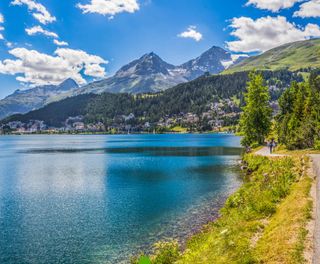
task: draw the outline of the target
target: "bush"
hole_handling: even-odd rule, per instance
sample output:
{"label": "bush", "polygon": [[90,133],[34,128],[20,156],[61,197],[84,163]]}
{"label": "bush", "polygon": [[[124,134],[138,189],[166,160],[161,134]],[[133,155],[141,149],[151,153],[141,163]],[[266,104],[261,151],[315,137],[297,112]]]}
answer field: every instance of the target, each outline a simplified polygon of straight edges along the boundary
{"label": "bush", "polygon": [[155,248],[155,254],[152,258],[152,264],[171,264],[175,262],[178,258],[180,256],[179,245],[177,240],[174,240],[165,242],[164,241],[156,243],[154,246]]}
{"label": "bush", "polygon": [[314,149],[319,150],[320,150],[320,140],[316,140],[315,142]]}

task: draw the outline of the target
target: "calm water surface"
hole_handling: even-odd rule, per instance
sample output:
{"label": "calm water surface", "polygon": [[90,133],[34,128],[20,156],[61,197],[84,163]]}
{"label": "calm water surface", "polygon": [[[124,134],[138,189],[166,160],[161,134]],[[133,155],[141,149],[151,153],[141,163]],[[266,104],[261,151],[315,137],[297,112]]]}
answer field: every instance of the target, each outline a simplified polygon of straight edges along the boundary
{"label": "calm water surface", "polygon": [[170,237],[183,240],[207,222],[215,218],[226,197],[236,190],[241,183],[236,165],[241,150],[238,137],[230,135],[127,135],[119,136],[0,136],[0,264],[49,263],[128,263],[128,258],[134,253],[147,248],[156,241]]}

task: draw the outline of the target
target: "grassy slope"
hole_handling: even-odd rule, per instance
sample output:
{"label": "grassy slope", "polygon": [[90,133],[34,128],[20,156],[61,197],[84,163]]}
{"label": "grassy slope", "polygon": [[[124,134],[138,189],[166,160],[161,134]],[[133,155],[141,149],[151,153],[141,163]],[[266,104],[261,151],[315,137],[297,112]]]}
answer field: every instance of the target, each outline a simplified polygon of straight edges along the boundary
{"label": "grassy slope", "polygon": [[227,201],[225,206],[221,211],[221,217],[215,222],[208,225],[201,233],[194,236],[188,243],[185,251],[181,255],[177,251],[177,245],[163,244],[157,247],[157,254],[151,258],[152,262],[157,264],[164,263],[194,264],[199,263],[242,263],[303,263],[303,252],[306,232],[305,227],[310,216],[311,208],[311,200],[309,196],[312,180],[306,173],[306,160],[298,156],[291,158],[282,158],[273,160],[263,157],[249,155],[245,158],[252,173],[245,184],[233,195]]}
{"label": "grassy slope", "polygon": [[312,39],[314,40],[309,40],[292,43],[281,46],[273,49],[266,52],[261,55],[249,58],[237,65],[224,72],[225,73],[231,73],[244,71],[259,70],[271,70],[288,69],[294,71],[301,69],[310,67],[319,68],[320,66],[320,39]]}
{"label": "grassy slope", "polygon": [[255,250],[255,254],[260,263],[303,263],[304,238],[307,234],[305,228],[312,209],[312,201],[308,199],[310,187],[311,187],[311,178],[305,178],[294,184],[290,194],[280,205],[276,214],[272,217],[261,238],[258,242]]}

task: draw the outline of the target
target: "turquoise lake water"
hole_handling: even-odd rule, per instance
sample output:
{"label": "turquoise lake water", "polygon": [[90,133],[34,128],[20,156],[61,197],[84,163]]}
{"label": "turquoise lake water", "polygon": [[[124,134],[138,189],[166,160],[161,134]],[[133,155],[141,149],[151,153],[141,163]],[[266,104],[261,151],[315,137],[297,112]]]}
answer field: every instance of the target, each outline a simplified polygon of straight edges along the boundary
{"label": "turquoise lake water", "polygon": [[105,136],[100,135],[78,136],[0,136],[0,264],[47,263],[127,263],[131,255],[142,250],[148,250],[152,244],[160,239],[177,238],[183,241],[209,221],[215,219],[226,198],[240,186],[241,182],[237,165],[241,153],[239,137],[231,135],[188,135],[139,135]]}

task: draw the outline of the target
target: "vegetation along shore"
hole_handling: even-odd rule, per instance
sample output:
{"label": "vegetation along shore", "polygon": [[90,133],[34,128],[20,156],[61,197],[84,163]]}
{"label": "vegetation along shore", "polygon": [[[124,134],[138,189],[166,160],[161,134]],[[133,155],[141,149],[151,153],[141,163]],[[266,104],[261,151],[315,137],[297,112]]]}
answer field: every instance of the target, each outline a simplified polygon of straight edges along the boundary
{"label": "vegetation along shore", "polygon": [[[270,94],[262,75],[252,71],[244,97],[245,104],[240,120],[240,131],[243,136],[242,143],[250,153],[244,154],[242,163],[244,183],[238,191],[229,197],[221,211],[218,220],[205,226],[202,231],[189,239],[185,248],[181,248],[177,241],[170,241],[160,242],[155,245],[154,253],[149,256],[142,255],[132,259],[132,263],[307,263],[319,263],[316,245],[318,230],[316,224],[318,203],[317,199],[316,176],[311,168],[318,166],[320,134],[320,79],[317,73],[311,73],[308,81],[298,84],[294,82],[279,98],[280,111],[274,117],[270,103]],[[263,146],[272,139],[278,143],[278,154],[270,154],[269,149]],[[251,151],[252,147],[260,151]]]}

